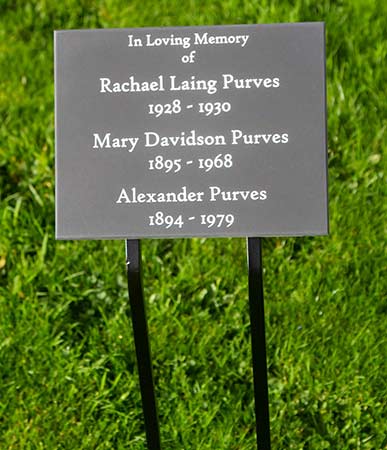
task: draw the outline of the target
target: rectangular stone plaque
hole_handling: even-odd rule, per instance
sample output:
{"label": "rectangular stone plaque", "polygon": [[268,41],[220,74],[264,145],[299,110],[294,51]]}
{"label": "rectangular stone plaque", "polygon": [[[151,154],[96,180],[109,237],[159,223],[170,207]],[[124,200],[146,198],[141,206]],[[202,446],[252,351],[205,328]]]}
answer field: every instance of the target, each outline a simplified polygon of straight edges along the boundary
{"label": "rectangular stone plaque", "polygon": [[153,237],[321,235],[328,232],[325,72],[325,43],[323,23],[124,29],[72,30],[55,32],[56,166],[56,238],[61,239],[143,238]]}

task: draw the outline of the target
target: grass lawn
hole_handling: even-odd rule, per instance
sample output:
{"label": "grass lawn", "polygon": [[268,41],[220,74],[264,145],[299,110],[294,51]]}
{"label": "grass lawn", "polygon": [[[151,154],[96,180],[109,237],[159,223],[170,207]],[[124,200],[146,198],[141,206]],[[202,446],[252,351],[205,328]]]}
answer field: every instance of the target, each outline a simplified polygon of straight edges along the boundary
{"label": "grass lawn", "polygon": [[[327,237],[264,239],[266,315],[272,437],[273,449],[387,449],[387,394],[386,157],[387,2],[381,1],[204,1],[91,1],[85,0],[41,1],[0,0],[0,449],[125,449],[138,450],[146,448],[132,331],[128,309],[123,241],[54,241],[54,130],[53,29],[263,23],[324,20],[327,28],[328,124],[331,234]],[[251,450],[255,448],[254,412],[247,291],[245,239],[180,239],[143,241],[144,280],[164,450]]]}

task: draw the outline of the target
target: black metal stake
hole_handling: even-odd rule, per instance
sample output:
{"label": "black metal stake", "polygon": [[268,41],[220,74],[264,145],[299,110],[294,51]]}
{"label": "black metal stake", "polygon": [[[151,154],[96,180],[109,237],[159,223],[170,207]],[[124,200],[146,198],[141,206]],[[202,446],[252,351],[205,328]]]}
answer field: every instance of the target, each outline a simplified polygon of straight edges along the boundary
{"label": "black metal stake", "polygon": [[251,336],[253,363],[255,406],[256,424],[257,444],[259,450],[271,450],[270,437],[269,406],[268,393],[266,351],[264,307],[263,284],[261,238],[248,238],[247,247],[248,245],[249,291],[249,297],[251,328]]}
{"label": "black metal stake", "polygon": [[146,435],[148,450],[161,450],[158,414],[155,393],[148,331],[143,292],[141,266],[141,249],[139,240],[126,240],[126,258],[129,298],[130,302],[135,345],[138,367]]}

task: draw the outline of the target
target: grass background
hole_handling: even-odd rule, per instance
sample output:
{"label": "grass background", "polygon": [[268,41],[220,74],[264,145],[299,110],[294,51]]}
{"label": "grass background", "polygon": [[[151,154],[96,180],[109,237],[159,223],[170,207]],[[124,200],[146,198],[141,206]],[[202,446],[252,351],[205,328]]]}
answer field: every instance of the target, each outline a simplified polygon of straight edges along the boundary
{"label": "grass background", "polygon": [[[324,20],[327,27],[327,52],[329,163],[331,233],[329,237],[264,239],[265,288],[272,437],[273,449],[387,449],[386,228],[386,175],[386,2],[380,1],[200,1],[89,1],[85,0],[41,1],[0,0],[0,449],[145,449],[141,405],[127,298],[123,241],[56,242],[54,238],[54,142],[53,29],[261,23]],[[164,449],[254,450],[255,440],[245,246],[244,239],[181,239],[143,241],[144,277]]]}

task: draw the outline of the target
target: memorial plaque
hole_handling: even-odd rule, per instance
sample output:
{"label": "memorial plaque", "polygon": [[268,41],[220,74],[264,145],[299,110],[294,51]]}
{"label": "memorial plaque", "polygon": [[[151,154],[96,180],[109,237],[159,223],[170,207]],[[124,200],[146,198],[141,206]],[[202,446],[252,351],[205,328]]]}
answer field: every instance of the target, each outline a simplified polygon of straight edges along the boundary
{"label": "memorial plaque", "polygon": [[60,239],[141,238],[154,237],[320,235],[328,232],[325,73],[325,50],[324,27],[322,23],[125,29],[73,30],[55,32],[56,164],[56,236]]}

